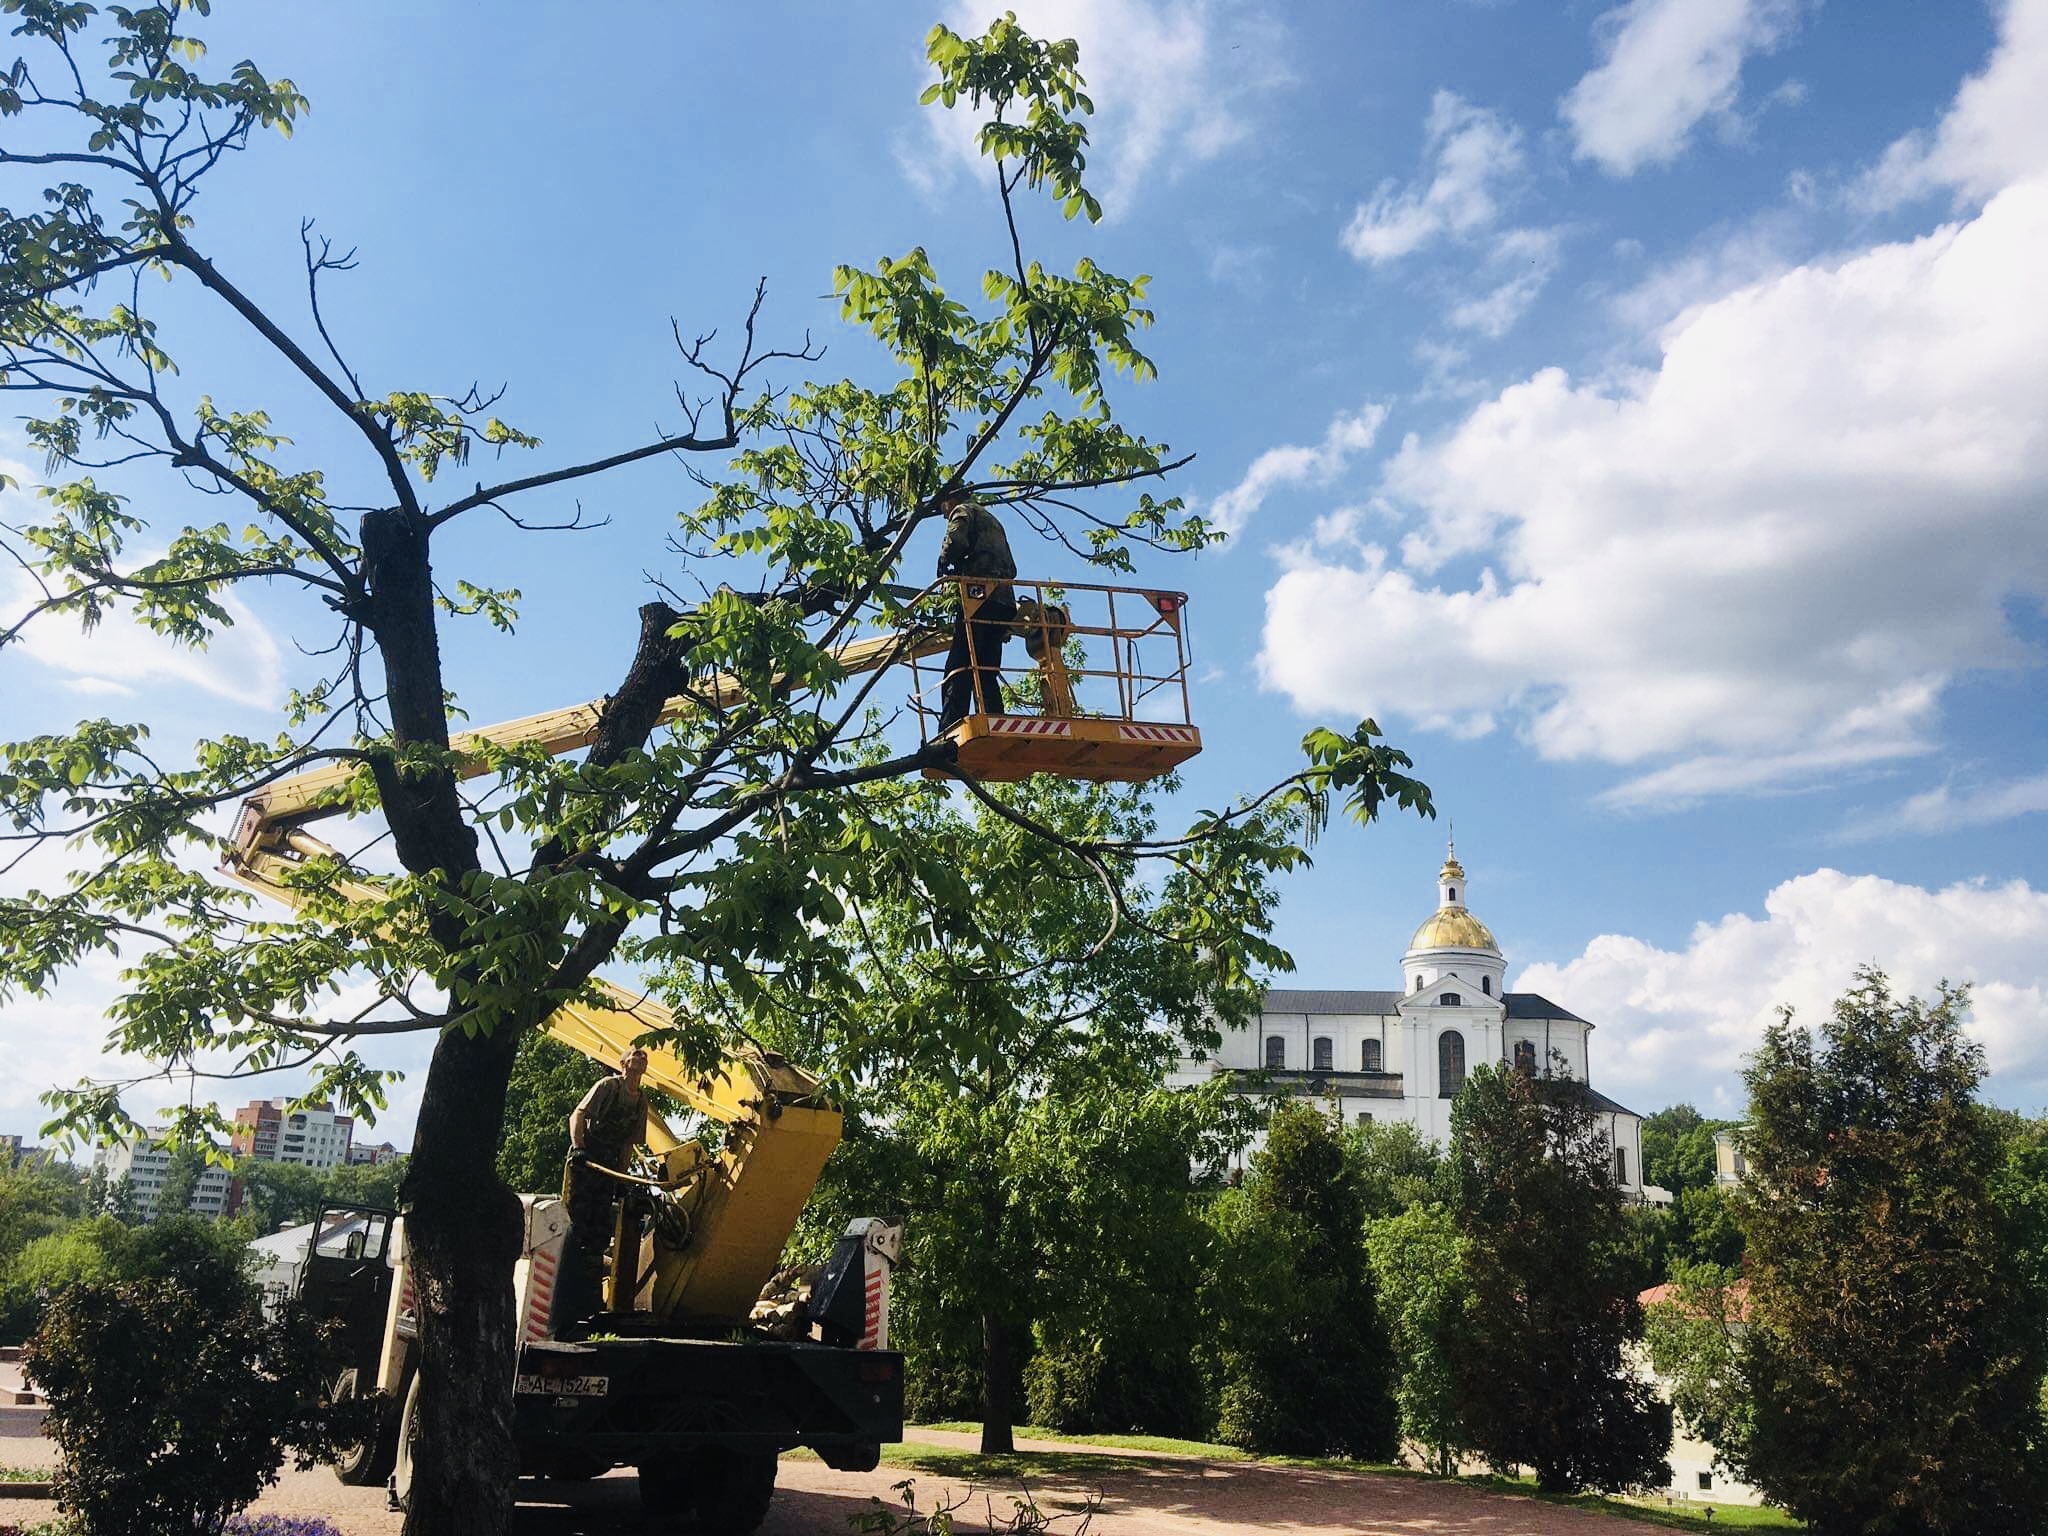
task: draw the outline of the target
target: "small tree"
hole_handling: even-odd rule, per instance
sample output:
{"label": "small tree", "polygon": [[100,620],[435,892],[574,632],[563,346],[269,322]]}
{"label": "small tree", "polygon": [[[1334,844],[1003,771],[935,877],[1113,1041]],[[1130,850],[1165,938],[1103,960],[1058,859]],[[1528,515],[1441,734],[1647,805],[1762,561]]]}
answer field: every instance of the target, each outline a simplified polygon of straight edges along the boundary
{"label": "small tree", "polygon": [[1218,1202],[1219,1253],[1218,1436],[1257,1451],[1389,1461],[1399,1449],[1392,1356],[1365,1250],[1363,1186],[1356,1167],[1346,1156],[1346,1139],[1327,1114],[1297,1101],[1276,1111],[1243,1188],[1227,1192]]}
{"label": "small tree", "polygon": [[1367,1221],[1375,1221],[1402,1213],[1415,1205],[1442,1201],[1446,1190],[1447,1163],[1442,1149],[1407,1122],[1367,1122],[1346,1128],[1347,1158],[1360,1182],[1360,1190]]}
{"label": "small tree", "polygon": [[1395,1396],[1404,1438],[1424,1450],[1430,1468],[1442,1477],[1455,1473],[1461,1454],[1470,1448],[1462,1425],[1459,1383],[1451,1346],[1467,1305],[1464,1243],[1449,1212],[1441,1206],[1416,1204],[1371,1224],[1366,1242],[1382,1312],[1388,1324],[1396,1365]]}
{"label": "small tree", "polygon": [[65,1452],[55,1479],[59,1505],[80,1522],[87,1536],[163,1536],[167,1532],[216,1532],[275,1478],[290,1446],[305,1464],[338,1448],[340,1425],[321,1407],[320,1352],[314,1330],[295,1314],[274,1321],[264,1315],[255,1285],[216,1262],[200,1262],[182,1274],[111,1283],[81,1282],[59,1294],[23,1353],[26,1370],[50,1400],[46,1429]]}
{"label": "small tree", "polygon": [[2034,1533],[2048,1521],[2041,1387],[2048,1354],[2042,1289],[2021,1244],[2025,1226],[1997,1197],[2008,1154],[1997,1123],[1974,1097],[1984,1072],[1982,1049],[1961,1034],[1967,993],[1944,984],[1932,1004],[1894,997],[1883,973],[1865,968],[1816,1034],[1795,1026],[1789,1011],[1769,1031],[1746,1076],[1752,1104],[1744,1143],[1750,1170],[1740,1201],[1747,1229],[1751,1308],[1742,1360],[1755,1404],[1746,1475],[1823,1536],[1905,1536],[1926,1532]]}
{"label": "small tree", "polygon": [[1598,1129],[1586,1087],[1567,1076],[1540,1079],[1500,1066],[1484,1066],[1470,1076],[1452,1114],[1453,1213],[1466,1250],[1467,1304],[1452,1350],[1462,1422],[1474,1446],[1497,1465],[1528,1465],[1544,1492],[1622,1489],[1667,1481],[1672,1413],[1629,1368],[1624,1352],[1642,1339],[1641,1286],[1606,1135]]}

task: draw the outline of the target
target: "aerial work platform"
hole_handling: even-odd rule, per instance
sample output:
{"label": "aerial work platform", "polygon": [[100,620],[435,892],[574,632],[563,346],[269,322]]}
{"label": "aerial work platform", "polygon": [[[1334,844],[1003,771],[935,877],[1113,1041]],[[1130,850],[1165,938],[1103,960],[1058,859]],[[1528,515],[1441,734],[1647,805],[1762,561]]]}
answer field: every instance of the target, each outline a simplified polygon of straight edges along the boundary
{"label": "aerial work platform", "polygon": [[[961,617],[962,640],[947,657],[913,655],[914,699],[924,740],[952,740],[960,772],[979,780],[1013,783],[1039,773],[1100,782],[1143,782],[1170,772],[1201,751],[1201,736],[1190,715],[1184,593],[1020,578],[1005,582],[977,577],[951,577],[935,582],[919,601],[929,610],[955,609]],[[969,714],[942,729],[940,700],[950,671],[981,678]],[[998,657],[983,654],[990,632],[1005,641],[1022,640],[1024,657],[1005,642],[1000,659],[1014,679],[1006,703],[1000,683],[989,686]]]}

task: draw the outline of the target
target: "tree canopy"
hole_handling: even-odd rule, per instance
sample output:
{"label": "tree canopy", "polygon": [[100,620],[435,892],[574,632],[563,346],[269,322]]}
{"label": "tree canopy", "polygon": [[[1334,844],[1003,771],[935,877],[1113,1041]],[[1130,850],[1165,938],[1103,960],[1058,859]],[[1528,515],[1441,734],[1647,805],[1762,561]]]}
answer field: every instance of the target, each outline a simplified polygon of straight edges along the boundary
{"label": "tree canopy", "polygon": [[1744,1142],[1749,1170],[1740,1201],[1748,1234],[1749,1315],[1741,1355],[1754,1417],[1738,1447],[1749,1480],[1825,1536],[1967,1530],[1996,1533],[2039,1530],[2048,1511],[2041,1386],[2048,1359],[2048,1315],[2026,1203],[2003,1204],[2013,1153],[1998,1119],[1975,1098],[1985,1070],[1982,1049],[1961,1032],[1965,993],[1945,985],[1931,1002],[1895,996],[1883,973],[1866,968],[1816,1031],[1798,1026],[1788,1012],[1772,1027],[1746,1075],[1752,1105]]}

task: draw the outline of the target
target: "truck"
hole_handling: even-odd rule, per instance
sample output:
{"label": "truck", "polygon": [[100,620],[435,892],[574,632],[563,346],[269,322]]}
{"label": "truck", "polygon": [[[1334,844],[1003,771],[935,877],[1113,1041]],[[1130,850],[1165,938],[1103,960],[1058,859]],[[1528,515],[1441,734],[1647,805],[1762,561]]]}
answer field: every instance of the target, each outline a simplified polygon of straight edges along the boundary
{"label": "truck", "polygon": [[[561,1481],[585,1481],[620,1465],[637,1468],[644,1507],[661,1520],[721,1532],[751,1532],[768,1512],[781,1451],[807,1446],[834,1469],[867,1471],[878,1463],[881,1444],[902,1439],[903,1360],[887,1347],[889,1278],[900,1259],[901,1229],[869,1217],[853,1220],[816,1273],[783,1274],[742,1325],[663,1317],[616,1296],[581,1339],[556,1338],[550,1307],[570,1224],[559,1197],[522,1196],[526,1240],[513,1279],[520,1333],[513,1384],[515,1439],[524,1474]],[[394,1507],[403,1508],[409,1495],[411,1429],[417,1390],[417,1334],[401,1213],[386,1207],[328,1205],[316,1217],[298,1279],[297,1300],[327,1323],[333,1397],[370,1397],[373,1428],[333,1466],[346,1485],[387,1484]],[[620,1224],[637,1228],[659,1218],[644,1199]]]}

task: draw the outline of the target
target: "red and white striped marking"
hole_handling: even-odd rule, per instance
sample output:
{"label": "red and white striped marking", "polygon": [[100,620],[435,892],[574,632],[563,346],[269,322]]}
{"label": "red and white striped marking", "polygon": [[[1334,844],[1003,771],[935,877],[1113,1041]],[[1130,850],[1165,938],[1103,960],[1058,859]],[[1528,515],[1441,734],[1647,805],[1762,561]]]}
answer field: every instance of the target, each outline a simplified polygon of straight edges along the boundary
{"label": "red and white striped marking", "polygon": [[1071,723],[1065,720],[1009,716],[995,716],[988,721],[988,735],[999,735],[1039,737],[1071,737]]}
{"label": "red and white striped marking", "polygon": [[868,1350],[879,1348],[882,1334],[883,1309],[886,1274],[881,1264],[869,1264],[865,1277],[865,1301],[864,1330],[858,1348]]}
{"label": "red and white striped marking", "polygon": [[1198,740],[1196,729],[1189,726],[1142,724],[1124,724],[1119,726],[1119,736],[1121,740],[1155,743],[1186,744]]}
{"label": "red and white striped marking", "polygon": [[557,1261],[554,1254],[546,1250],[539,1250],[532,1255],[528,1305],[525,1330],[526,1338],[531,1341],[545,1338],[556,1276]]}

